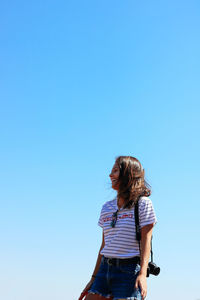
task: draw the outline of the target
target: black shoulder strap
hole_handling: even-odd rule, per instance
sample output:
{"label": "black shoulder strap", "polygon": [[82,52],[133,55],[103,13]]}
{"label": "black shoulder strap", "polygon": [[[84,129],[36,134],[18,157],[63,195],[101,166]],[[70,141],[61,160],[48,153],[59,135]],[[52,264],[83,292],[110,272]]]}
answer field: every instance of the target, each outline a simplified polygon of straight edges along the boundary
{"label": "black shoulder strap", "polygon": [[135,210],[134,208],[135,216],[135,220],[136,234],[136,238],[139,242],[141,239],[141,234],[139,222],[139,218],[138,205],[138,200],[137,203],[135,205]]}

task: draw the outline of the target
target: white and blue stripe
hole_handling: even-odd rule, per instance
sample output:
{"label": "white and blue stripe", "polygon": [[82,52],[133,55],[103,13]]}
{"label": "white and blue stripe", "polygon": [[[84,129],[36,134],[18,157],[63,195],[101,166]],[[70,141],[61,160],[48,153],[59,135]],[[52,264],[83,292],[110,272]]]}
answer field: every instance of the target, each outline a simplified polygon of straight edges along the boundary
{"label": "white and blue stripe", "polygon": [[[105,246],[101,251],[101,255],[108,257],[121,258],[128,258],[140,255],[139,250],[139,245],[136,239],[134,208],[128,209],[123,209],[123,208],[119,210],[116,224],[114,228],[111,227],[112,216],[114,212],[116,212],[118,208],[117,203],[117,198],[107,202],[103,205],[98,223],[98,225],[102,227],[104,232]],[[139,213],[140,227],[150,224],[155,224],[157,221],[154,209],[151,201],[148,197],[142,196],[139,200]]]}

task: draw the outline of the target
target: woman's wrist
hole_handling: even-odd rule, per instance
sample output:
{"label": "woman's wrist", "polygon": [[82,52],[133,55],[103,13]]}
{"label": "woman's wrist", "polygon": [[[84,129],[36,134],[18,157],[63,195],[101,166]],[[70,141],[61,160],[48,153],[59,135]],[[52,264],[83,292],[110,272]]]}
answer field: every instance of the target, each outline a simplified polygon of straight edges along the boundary
{"label": "woman's wrist", "polygon": [[139,272],[139,275],[144,276],[146,277],[146,273],[142,272]]}
{"label": "woman's wrist", "polygon": [[147,271],[147,267],[143,267],[145,266],[141,267],[140,272],[139,270],[139,275],[142,275],[146,277]]}

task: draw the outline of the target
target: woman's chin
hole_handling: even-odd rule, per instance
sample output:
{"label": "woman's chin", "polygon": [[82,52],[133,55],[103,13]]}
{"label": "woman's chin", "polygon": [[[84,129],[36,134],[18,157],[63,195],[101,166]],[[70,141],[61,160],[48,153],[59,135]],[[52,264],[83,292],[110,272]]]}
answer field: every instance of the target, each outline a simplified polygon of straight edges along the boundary
{"label": "woman's chin", "polygon": [[118,190],[118,187],[117,186],[112,184],[112,189],[117,190]]}

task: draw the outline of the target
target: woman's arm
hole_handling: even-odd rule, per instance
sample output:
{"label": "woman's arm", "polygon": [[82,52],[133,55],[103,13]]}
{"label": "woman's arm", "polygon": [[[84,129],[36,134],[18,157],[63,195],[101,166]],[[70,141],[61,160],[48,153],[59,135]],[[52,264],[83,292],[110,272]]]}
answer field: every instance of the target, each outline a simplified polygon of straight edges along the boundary
{"label": "woman's arm", "polygon": [[95,267],[92,275],[96,276],[97,273],[101,262],[102,255],[100,253],[102,249],[103,249],[105,244],[104,237],[104,232],[102,235],[102,243],[100,249],[98,253],[98,255]]}
{"label": "woman's arm", "polygon": [[103,248],[105,244],[104,239],[104,232],[102,238],[102,243],[100,249],[98,253],[98,255],[95,267],[92,275],[95,275],[93,276],[92,276],[90,280],[84,289],[81,294],[83,298],[84,293],[88,291],[90,288],[92,284],[99,269],[99,268],[101,261],[102,255],[100,253]]}
{"label": "woman's arm", "polygon": [[151,246],[151,240],[153,228],[153,224],[148,224],[150,225],[147,225],[142,228],[141,229],[141,257],[140,266],[141,264],[140,274],[142,274],[146,276],[147,272],[147,269],[150,256]]}
{"label": "woman's arm", "polygon": [[141,293],[143,300],[146,296],[147,294],[147,282],[146,277],[148,264],[150,255],[151,245],[151,239],[152,235],[153,227],[154,224],[150,224],[141,228],[141,238],[140,247],[141,245],[140,264],[141,268],[138,276],[136,280],[135,288],[138,288],[139,285],[141,289]]}

